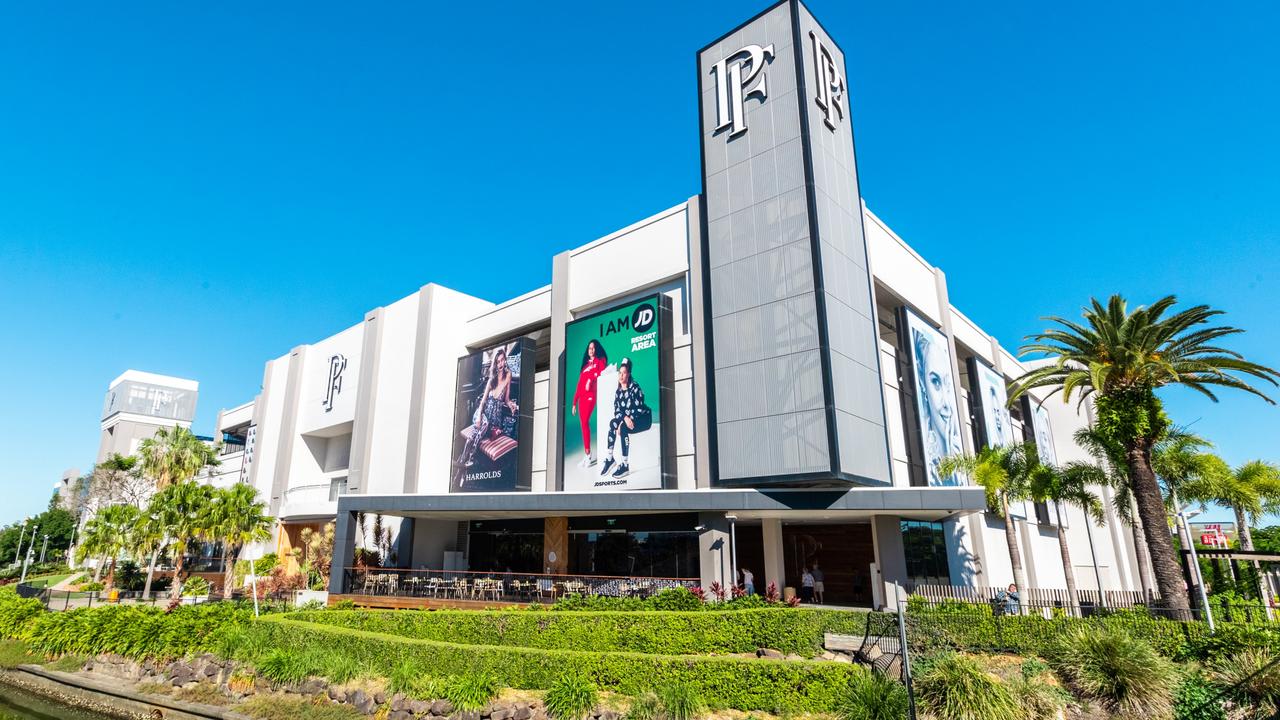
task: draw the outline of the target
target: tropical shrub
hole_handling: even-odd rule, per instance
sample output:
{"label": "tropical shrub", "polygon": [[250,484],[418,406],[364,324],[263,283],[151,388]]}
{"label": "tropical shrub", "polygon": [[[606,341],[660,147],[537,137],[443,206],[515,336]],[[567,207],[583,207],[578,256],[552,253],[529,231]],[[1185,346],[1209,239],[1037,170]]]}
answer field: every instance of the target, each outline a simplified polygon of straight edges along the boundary
{"label": "tropical shrub", "polygon": [[661,713],[661,703],[656,693],[649,689],[634,698],[625,716],[625,720],[658,720]]}
{"label": "tropical shrub", "polygon": [[544,698],[544,705],[548,714],[557,720],[581,720],[590,715],[599,701],[595,685],[577,674],[566,674],[557,679],[548,690]]}
{"label": "tropical shrub", "polygon": [[78,588],[79,591],[84,592],[99,592],[103,591],[105,587],[104,583],[94,581],[96,582],[89,582],[81,584]]}
{"label": "tropical shrub", "polygon": [[1274,716],[1280,708],[1280,657],[1265,650],[1253,649],[1217,659],[1209,666],[1209,679],[1236,705],[1244,710],[1244,717],[1261,719]]}
{"label": "tropical shrub", "polygon": [[676,679],[660,684],[657,689],[657,694],[663,720],[693,720],[701,715],[706,709],[706,704],[698,691],[692,684]]}
{"label": "tropical shrub", "polygon": [[824,632],[864,635],[871,624],[877,634],[895,634],[892,616],[834,610],[792,609],[775,607],[725,612],[682,612],[674,611],[546,613],[521,610],[487,611],[440,611],[417,613],[394,611],[337,611],[301,612],[290,615],[296,620],[422,639],[467,644],[610,652],[621,651],[669,654],[741,654],[765,647],[812,657],[821,651]]}
{"label": "tropical shrub", "polygon": [[482,670],[466,673],[460,676],[451,677],[445,682],[443,695],[457,708],[466,711],[478,711],[490,702],[498,693],[501,689],[501,683],[494,675],[487,671]]}
{"label": "tropical shrub", "polygon": [[222,603],[179,607],[170,612],[146,606],[118,605],[84,608],[61,612],[34,612],[30,602],[0,594],[0,634],[25,641],[35,650],[52,655],[113,653],[132,658],[166,659],[214,649],[216,640],[227,627],[246,624],[252,610],[229,603]]}
{"label": "tropical shrub", "polygon": [[387,676],[389,688],[394,692],[411,694],[415,685],[424,674],[421,667],[411,659],[404,659],[395,664]]}
{"label": "tropical shrub", "polygon": [[1226,720],[1227,716],[1221,698],[1221,692],[1199,673],[1188,673],[1179,684],[1174,697],[1174,720]]}
{"label": "tropical shrub", "polygon": [[207,580],[199,576],[188,579],[181,588],[181,596],[188,597],[204,596],[210,594],[210,586]]}
{"label": "tropical shrub", "polygon": [[1158,720],[1172,716],[1173,694],[1178,678],[1176,668],[1149,644],[1118,630],[1077,627],[1066,631],[1050,651],[1050,661],[1057,672],[1083,697],[1096,701],[1112,714],[1121,718],[1143,718],[1147,720]]}
{"label": "tropical shrub", "polygon": [[1028,720],[1055,720],[1071,701],[1071,696],[1063,689],[1046,681],[1040,677],[1028,678],[1018,677],[1008,682],[1008,687],[1021,709],[1022,717]]}
{"label": "tropical shrub", "polygon": [[909,701],[905,687],[901,683],[870,671],[866,671],[853,676],[848,694],[840,703],[836,711],[841,720],[903,720],[907,717]]}
{"label": "tropical shrub", "polygon": [[310,675],[319,674],[321,669],[308,654],[285,648],[274,649],[256,664],[256,668],[259,675],[274,683],[285,684],[299,683],[305,681]]}
{"label": "tropical shrub", "polygon": [[971,657],[948,652],[926,664],[912,680],[918,702],[926,712],[938,720],[1022,720],[1021,704],[1008,687]]}

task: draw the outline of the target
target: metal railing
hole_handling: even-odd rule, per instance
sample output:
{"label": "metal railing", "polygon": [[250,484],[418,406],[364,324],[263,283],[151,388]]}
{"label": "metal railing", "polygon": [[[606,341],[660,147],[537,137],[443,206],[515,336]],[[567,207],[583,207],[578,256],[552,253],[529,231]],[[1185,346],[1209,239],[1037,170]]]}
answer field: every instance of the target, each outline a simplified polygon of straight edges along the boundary
{"label": "metal railing", "polygon": [[[147,605],[155,607],[168,606],[174,598],[169,590],[153,591],[149,598],[143,598],[143,591],[110,590],[92,591],[56,590],[19,583],[15,590],[21,598],[36,598],[50,611],[62,611],[106,605]],[[252,595],[237,590],[229,599],[219,593],[212,593],[200,596],[184,596],[181,604],[190,605],[224,602],[251,601]],[[293,590],[283,590],[272,593],[260,592],[259,596],[264,602],[283,603],[292,606]]]}
{"label": "metal railing", "polygon": [[[1064,588],[1031,588],[1022,588],[1019,592],[1021,600],[1031,605],[1054,607],[1100,607],[1119,608],[1159,604],[1159,595],[1146,596],[1142,591],[1123,591],[1109,590],[1102,593],[1091,589],[1078,589],[1075,598]],[[912,595],[919,596],[930,602],[940,602],[953,601],[986,604],[996,600],[1007,588],[992,586],[962,586],[931,584],[906,585],[906,590]]]}
{"label": "metal railing", "polygon": [[551,602],[568,595],[622,597],[646,597],[666,589],[677,587],[693,588],[701,584],[697,578],[685,578],[467,571],[457,570],[348,567],[343,570],[343,591],[347,594],[505,602]]}

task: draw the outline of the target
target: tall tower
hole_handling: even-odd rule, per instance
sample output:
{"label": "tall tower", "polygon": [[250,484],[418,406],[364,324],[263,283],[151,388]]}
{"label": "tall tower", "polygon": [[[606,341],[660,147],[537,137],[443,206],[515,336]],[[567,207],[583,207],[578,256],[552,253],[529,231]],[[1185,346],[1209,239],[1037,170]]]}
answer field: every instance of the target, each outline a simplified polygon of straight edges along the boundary
{"label": "tall tower", "polygon": [[106,395],[101,424],[101,437],[96,463],[101,463],[113,454],[134,455],[142,441],[153,436],[158,429],[179,426],[189,429],[195,413],[198,390],[197,381],[133,370],[127,370],[112,382]]}

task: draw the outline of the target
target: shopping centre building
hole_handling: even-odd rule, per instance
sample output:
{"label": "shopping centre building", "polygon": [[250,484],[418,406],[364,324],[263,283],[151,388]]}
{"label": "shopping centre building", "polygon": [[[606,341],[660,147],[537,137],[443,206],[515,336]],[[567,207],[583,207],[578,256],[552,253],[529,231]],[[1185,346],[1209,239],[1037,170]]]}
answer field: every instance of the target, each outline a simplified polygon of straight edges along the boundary
{"label": "shopping centre building", "polygon": [[[938,461],[988,445],[1034,440],[1050,461],[1087,459],[1071,438],[1089,419],[1073,405],[1030,398],[1007,408],[1006,385],[1028,368],[949,302],[946,277],[861,204],[843,52],[802,4],[788,0],[771,8],[697,52],[701,158],[703,191],[676,205],[547,259],[547,286],[497,304],[434,284],[367,313],[360,322],[268,362],[257,399],[224,414],[226,429],[243,443],[239,473],[257,487],[279,521],[276,550],[288,554],[305,530],[337,520],[330,593],[359,593],[350,571],[358,547],[380,552],[384,564],[427,576],[463,571],[734,583],[736,567],[754,571],[756,588],[798,586],[803,567],[821,567],[828,602],[867,605],[884,603],[885,583],[997,586],[1012,580],[1003,519],[986,511],[984,491],[959,474],[941,474]],[[1091,528],[1079,508],[1025,505],[1012,512],[1032,587],[1066,587],[1057,534],[1066,532],[1080,588],[1134,589],[1138,582],[1132,536],[1114,517]],[[378,516],[389,537],[373,538],[372,519]]]}

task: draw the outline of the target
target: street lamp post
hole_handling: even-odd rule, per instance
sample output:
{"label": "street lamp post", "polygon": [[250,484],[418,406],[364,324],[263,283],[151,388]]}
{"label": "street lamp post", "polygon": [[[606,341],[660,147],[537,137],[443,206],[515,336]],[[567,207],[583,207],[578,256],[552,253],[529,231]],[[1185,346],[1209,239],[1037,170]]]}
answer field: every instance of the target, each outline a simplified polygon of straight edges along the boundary
{"label": "street lamp post", "polygon": [[42,549],[40,555],[39,563],[42,564],[45,562],[46,551],[47,549],[47,544],[49,536],[47,533],[43,535]]}
{"label": "street lamp post", "polygon": [[24,583],[27,572],[34,550],[34,541],[35,535],[38,530],[38,526],[35,526],[28,544],[27,552],[23,561],[22,570],[19,583]]}
{"label": "street lamp post", "polygon": [[21,560],[22,556],[22,547],[25,535],[25,530],[30,518],[25,518],[20,534],[20,538],[15,556],[14,565],[18,564]]}
{"label": "street lamp post", "polygon": [[[1199,600],[1204,611],[1211,635],[1215,633],[1216,629],[1212,611],[1209,603],[1194,541],[1191,537],[1187,523],[1188,518],[1198,515],[1200,511],[1187,512],[1185,508],[1179,508],[1176,516],[1178,522],[1179,530],[1190,553],[1191,564],[1194,569],[1193,576],[1197,586]],[[1171,494],[1174,506],[1178,508],[1176,492]]]}
{"label": "street lamp post", "polygon": [[736,588],[739,569],[736,551],[736,515],[730,514],[726,514],[726,518],[730,524],[730,539],[731,573],[731,586]]}

